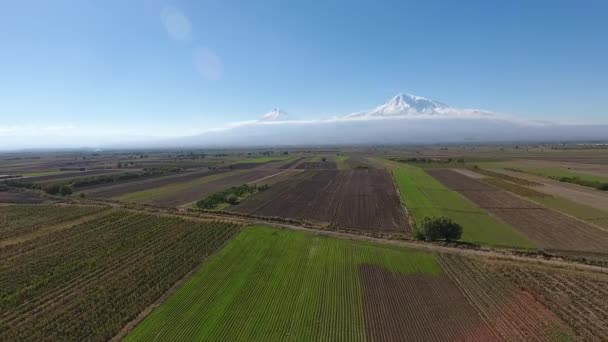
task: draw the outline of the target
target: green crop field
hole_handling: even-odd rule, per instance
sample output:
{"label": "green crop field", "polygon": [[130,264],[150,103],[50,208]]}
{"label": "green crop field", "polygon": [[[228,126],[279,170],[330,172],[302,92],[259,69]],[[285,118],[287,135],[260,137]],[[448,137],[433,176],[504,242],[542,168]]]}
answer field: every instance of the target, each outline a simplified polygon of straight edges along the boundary
{"label": "green crop field", "polygon": [[359,269],[360,265],[376,265],[396,274],[422,273],[438,277],[442,271],[432,254],[408,250],[402,248],[316,236],[309,233],[280,230],[257,226],[245,229],[223,249],[211,258],[176,292],[162,305],[150,314],[125,340],[130,341],[168,340],[279,341],[289,340],[304,341],[326,340],[363,341],[366,337]]}
{"label": "green crop field", "polygon": [[75,172],[73,171],[66,171],[53,170],[49,171],[45,171],[33,172],[22,174],[22,176],[26,177],[30,177],[47,176],[52,175],[63,174],[71,172]]}
{"label": "green crop field", "polygon": [[346,163],[346,161],[351,157],[343,155],[340,155],[336,157],[336,161],[338,169],[342,170],[345,169],[349,169],[349,167]]}
{"label": "green crop field", "polygon": [[588,206],[560,197],[550,197],[546,196],[544,197],[531,197],[531,199],[547,207],[570,215],[589,222],[608,228],[608,212]]}
{"label": "green crop field", "polygon": [[[592,183],[608,184],[608,177],[582,172],[580,172],[563,167],[532,167],[520,164],[516,162],[481,162],[475,164],[478,166],[487,169],[502,169],[520,172],[538,176],[577,184],[590,187],[597,187]],[[562,178],[577,179],[581,181],[567,180],[563,180]]]}
{"label": "green crop field", "polygon": [[5,239],[10,239],[22,235],[30,233],[38,229],[55,225],[99,212],[106,209],[102,207],[88,206],[71,206],[49,205],[13,205],[11,206],[0,206],[0,244]]}
{"label": "green crop field", "polygon": [[462,241],[497,246],[508,246],[526,248],[533,248],[533,244],[522,235],[509,226],[499,221],[458,193],[449,189],[429,175],[423,170],[416,167],[394,163],[393,173],[407,209],[417,222],[421,222],[425,217],[446,216],[451,218],[463,227]]}
{"label": "green crop field", "polygon": [[518,167],[516,168],[528,173],[533,174],[545,177],[552,178],[568,177],[575,178],[592,182],[608,182],[608,177],[601,176],[578,172],[572,171],[564,168],[554,167],[533,168],[527,167]]}
{"label": "green crop field", "polygon": [[160,199],[166,196],[178,193],[187,189],[205,184],[234,174],[241,171],[231,171],[233,172],[220,173],[207,176],[204,176],[194,180],[185,182],[177,182],[163,186],[135,192],[129,193],[113,198],[113,199],[126,202],[144,203]]}
{"label": "green crop field", "polygon": [[286,160],[292,158],[296,158],[294,157],[277,156],[273,156],[271,157],[255,157],[243,159],[238,161],[238,163],[265,163],[275,161],[279,161]]}

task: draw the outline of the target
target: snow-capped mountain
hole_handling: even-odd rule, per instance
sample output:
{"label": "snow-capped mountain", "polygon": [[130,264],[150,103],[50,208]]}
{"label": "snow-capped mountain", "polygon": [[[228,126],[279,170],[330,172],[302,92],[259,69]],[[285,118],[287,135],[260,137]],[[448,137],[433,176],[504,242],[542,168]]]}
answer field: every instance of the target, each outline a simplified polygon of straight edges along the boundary
{"label": "snow-capped mountain", "polygon": [[455,142],[460,143],[514,141],[532,141],[603,140],[608,139],[608,125],[567,125],[552,123],[540,123],[529,120],[514,119],[502,114],[482,110],[453,108],[446,104],[411,94],[399,94],[385,103],[370,110],[346,115],[306,120],[289,119],[284,111],[277,108],[265,114],[258,120],[234,123],[226,127],[198,135],[175,140],[162,146],[249,146],[253,143],[259,146],[346,144],[367,144],[436,143]]}
{"label": "snow-capped mountain", "polygon": [[286,112],[278,108],[274,108],[273,110],[263,115],[258,121],[262,122],[277,121],[283,121],[287,120],[288,116]]}
{"label": "snow-capped mountain", "polygon": [[388,118],[411,117],[486,117],[495,115],[492,112],[480,110],[468,109],[460,109],[451,107],[443,103],[435,101],[416,95],[401,93],[392,98],[385,103],[369,111],[353,113],[345,116],[345,118]]}

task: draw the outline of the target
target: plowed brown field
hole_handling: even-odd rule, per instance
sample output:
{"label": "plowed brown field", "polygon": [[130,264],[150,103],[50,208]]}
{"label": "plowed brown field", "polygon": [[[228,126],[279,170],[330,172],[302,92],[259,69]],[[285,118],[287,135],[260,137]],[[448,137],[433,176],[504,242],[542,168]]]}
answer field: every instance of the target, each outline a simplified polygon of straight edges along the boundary
{"label": "plowed brown field", "polygon": [[269,190],[252,196],[240,204],[229,209],[238,212],[263,216],[282,217],[321,223],[343,228],[364,230],[387,231],[408,231],[409,227],[406,214],[402,206],[391,177],[385,170],[350,170],[346,171],[328,170],[306,171],[290,180],[275,185]]}
{"label": "plowed brown field", "polygon": [[359,271],[364,296],[363,303],[368,341],[500,341],[452,280],[444,276],[435,276],[424,274],[396,274],[377,266],[361,265]]}

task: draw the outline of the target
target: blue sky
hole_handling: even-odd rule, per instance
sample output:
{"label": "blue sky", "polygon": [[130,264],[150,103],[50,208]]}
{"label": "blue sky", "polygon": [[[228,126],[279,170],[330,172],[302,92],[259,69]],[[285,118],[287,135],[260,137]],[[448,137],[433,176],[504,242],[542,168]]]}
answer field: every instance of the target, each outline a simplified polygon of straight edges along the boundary
{"label": "blue sky", "polygon": [[608,2],[604,1],[340,1],[50,1],[4,1],[0,18],[0,135],[41,135],[68,130],[84,135],[114,135],[171,136],[195,133],[230,122],[255,119],[278,105],[298,120],[320,118],[368,109],[380,104],[399,92],[408,92],[440,101],[455,107],[485,109],[513,115],[517,118],[585,122],[607,122],[608,82]]}

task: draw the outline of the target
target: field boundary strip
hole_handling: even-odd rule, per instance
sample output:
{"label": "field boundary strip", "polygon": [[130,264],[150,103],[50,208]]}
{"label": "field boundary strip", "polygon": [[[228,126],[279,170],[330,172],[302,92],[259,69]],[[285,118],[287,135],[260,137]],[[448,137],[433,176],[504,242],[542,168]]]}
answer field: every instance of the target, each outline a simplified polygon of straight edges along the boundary
{"label": "field boundary strip", "polygon": [[289,172],[289,170],[286,170],[267,176],[264,177],[247,183],[247,184],[251,184],[256,183],[263,180],[277,176],[284,173]]}

